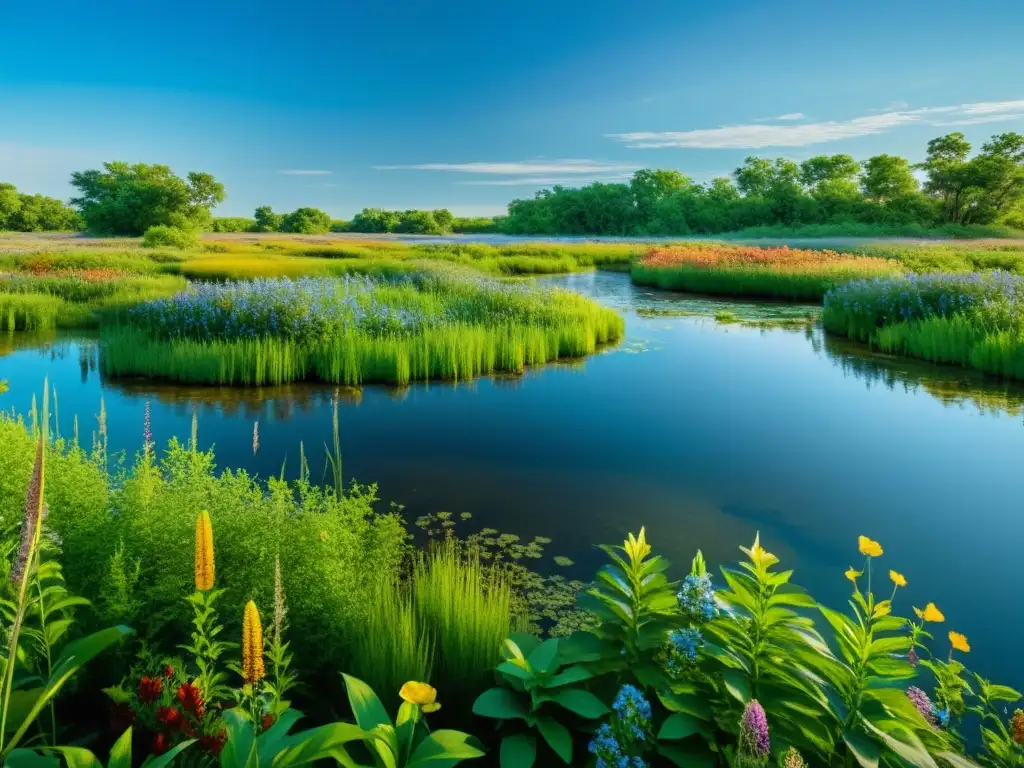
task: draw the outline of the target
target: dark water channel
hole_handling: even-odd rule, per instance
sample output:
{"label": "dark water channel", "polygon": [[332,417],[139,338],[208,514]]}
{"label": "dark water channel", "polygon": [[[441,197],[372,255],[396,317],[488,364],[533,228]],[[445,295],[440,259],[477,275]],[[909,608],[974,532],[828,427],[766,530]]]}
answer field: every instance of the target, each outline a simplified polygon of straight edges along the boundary
{"label": "dark water channel", "polygon": [[[1024,389],[959,370],[870,354],[862,347],[827,337],[815,327],[764,329],[716,322],[710,315],[727,310],[744,319],[803,315],[805,308],[712,301],[634,287],[625,275],[597,273],[547,279],[593,296],[627,314],[625,343],[578,364],[545,366],[519,378],[498,378],[457,385],[417,385],[398,393],[378,386],[344,394],[341,415],[345,476],[378,483],[383,500],[402,503],[409,518],[441,510],[474,515],[464,532],[485,526],[554,540],[547,553],[575,559],[572,575],[584,577],[601,561],[594,544],[615,541],[644,524],[655,547],[681,566],[699,546],[713,564],[732,560],[759,530],[763,541],[813,594],[842,608],[849,591],[842,571],[861,562],[855,544],[859,533],[883,543],[882,573],[893,567],[907,576],[910,585],[897,596],[896,613],[933,600],[947,616],[937,641],[944,650],[949,628],[966,633],[973,647],[971,666],[1008,684],[1024,685],[1021,651],[1024,518]],[[245,468],[264,476],[297,469],[300,440],[317,475],[330,433],[331,389],[306,385],[248,391],[174,387],[138,381],[107,381],[98,373],[94,341],[13,337],[0,338],[0,376],[12,384],[0,406],[25,412],[46,375],[58,391],[62,431],[69,436],[74,413],[87,439],[103,396],[108,414],[112,449],[134,451],[141,446],[144,403],[151,402],[154,439],[188,438],[193,410],[198,414],[200,446],[215,446],[219,464]],[[261,448],[252,452],[253,422],[258,419]]]}

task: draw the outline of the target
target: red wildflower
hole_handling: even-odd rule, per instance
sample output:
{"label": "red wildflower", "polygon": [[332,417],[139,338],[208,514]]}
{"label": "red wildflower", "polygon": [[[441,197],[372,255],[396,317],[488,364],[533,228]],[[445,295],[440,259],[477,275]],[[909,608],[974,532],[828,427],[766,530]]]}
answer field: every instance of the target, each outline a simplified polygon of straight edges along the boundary
{"label": "red wildflower", "polygon": [[276,719],[273,715],[269,714],[264,714],[261,721],[262,730],[265,731],[269,730],[274,724]]}
{"label": "red wildflower", "polygon": [[156,701],[160,696],[163,690],[163,681],[159,678],[151,678],[147,676],[143,676],[140,681],[139,685],[138,696],[143,703],[150,704]]}
{"label": "red wildflower", "polygon": [[160,755],[166,752],[169,748],[170,744],[168,736],[164,732],[159,732],[154,735],[154,737],[151,750],[153,754]]}
{"label": "red wildflower", "polygon": [[222,731],[218,734],[214,735],[201,735],[198,741],[200,749],[201,749],[213,755],[219,755],[223,747],[227,740],[227,735],[226,731]]}
{"label": "red wildflower", "polygon": [[198,687],[192,683],[184,683],[177,689],[177,698],[181,703],[184,710],[193,714],[197,718],[201,720],[205,712],[204,700]]}
{"label": "red wildflower", "polygon": [[163,669],[163,675],[165,678],[169,678],[173,677],[175,671],[173,667],[168,665]]}
{"label": "red wildflower", "polygon": [[185,728],[186,724],[186,720],[184,714],[176,708],[168,706],[162,706],[157,709],[156,720],[170,730],[181,730]]}

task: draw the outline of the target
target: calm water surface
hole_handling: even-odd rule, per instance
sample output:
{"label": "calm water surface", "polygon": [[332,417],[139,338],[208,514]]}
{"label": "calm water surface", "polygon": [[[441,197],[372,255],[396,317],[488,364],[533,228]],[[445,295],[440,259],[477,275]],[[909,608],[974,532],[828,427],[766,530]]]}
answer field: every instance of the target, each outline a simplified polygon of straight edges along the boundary
{"label": "calm water surface", "polygon": [[[547,279],[593,296],[627,314],[625,343],[578,364],[546,366],[518,378],[494,378],[461,385],[421,384],[399,392],[376,386],[345,394],[341,412],[345,476],[379,483],[381,499],[402,503],[409,518],[432,511],[472,512],[466,531],[488,525],[510,533],[553,538],[549,553],[575,559],[573,574],[584,578],[601,560],[593,545],[616,541],[645,524],[656,549],[683,565],[699,545],[715,564],[734,559],[759,530],[763,541],[813,594],[841,607],[849,592],[842,571],[860,563],[855,538],[865,533],[884,545],[881,574],[894,567],[910,580],[898,597],[899,613],[934,600],[948,617],[941,630],[958,629],[972,640],[974,667],[1009,684],[1024,685],[1020,648],[1024,614],[1016,597],[1024,571],[1020,548],[1024,527],[1024,427],[1021,415],[1024,389],[957,370],[866,354],[863,348],[824,336],[820,329],[758,329],[681,313],[728,310],[743,318],[802,315],[803,308],[703,300],[632,286],[626,275],[597,273]],[[138,450],[145,402],[151,401],[154,439],[188,438],[193,410],[198,414],[201,446],[215,446],[219,462],[267,475],[295,469],[302,440],[315,475],[323,465],[323,444],[330,439],[330,389],[311,385],[247,391],[166,387],[140,381],[106,381],[98,374],[93,341],[60,339],[28,345],[17,337],[0,339],[0,376],[12,384],[0,405],[25,412],[47,374],[58,392],[62,432],[71,434],[73,413],[88,437],[102,396],[108,409],[112,449]],[[261,448],[252,455],[252,428],[258,418]]]}

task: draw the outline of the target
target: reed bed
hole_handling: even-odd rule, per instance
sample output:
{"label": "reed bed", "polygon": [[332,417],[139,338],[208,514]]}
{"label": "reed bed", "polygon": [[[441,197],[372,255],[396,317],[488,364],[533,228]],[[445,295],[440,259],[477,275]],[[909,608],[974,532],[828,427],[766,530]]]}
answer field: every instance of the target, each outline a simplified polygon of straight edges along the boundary
{"label": "reed bed", "polygon": [[701,293],[793,299],[820,299],[832,288],[850,280],[867,277],[896,275],[903,271],[899,264],[890,259],[843,254],[834,251],[730,246],[712,243],[696,244],[651,249],[632,264],[631,276],[634,283],[668,289]]}
{"label": "reed bed", "polygon": [[309,379],[352,385],[375,381],[404,385],[415,380],[443,379],[464,380],[497,372],[522,372],[526,366],[593,353],[598,345],[619,340],[624,325],[620,315],[574,293],[471,277],[455,270],[435,270],[429,273],[386,280],[379,278],[269,280],[194,287],[170,299],[147,302],[128,313],[128,322],[104,328],[102,366],[109,375],[148,375],[195,383],[261,385]]}
{"label": "reed bed", "polygon": [[914,275],[899,278],[854,281],[831,291],[825,298],[822,320],[826,330],[875,344],[887,352],[917,357],[934,362],[955,364],[1010,378],[1024,379],[1024,279],[998,270],[990,273]]}

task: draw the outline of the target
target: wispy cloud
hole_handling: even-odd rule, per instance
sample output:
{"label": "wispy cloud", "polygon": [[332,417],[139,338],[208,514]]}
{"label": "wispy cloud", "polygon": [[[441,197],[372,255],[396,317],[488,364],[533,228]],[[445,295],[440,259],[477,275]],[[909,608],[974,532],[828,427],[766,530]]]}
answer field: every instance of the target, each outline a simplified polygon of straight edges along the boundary
{"label": "wispy cloud", "polygon": [[497,179],[457,181],[456,184],[478,186],[532,186],[555,185],[570,186],[594,182],[617,182],[630,178],[630,172],[605,176],[594,176],[588,175],[555,177],[533,176]]}
{"label": "wispy cloud", "polygon": [[497,175],[534,175],[573,174],[589,175],[636,170],[639,166],[632,164],[615,163],[583,159],[565,159],[548,161],[482,162],[448,163],[425,163],[409,165],[388,165],[374,166],[378,170],[415,170]]}
{"label": "wispy cloud", "polygon": [[802,113],[798,112],[794,112],[766,118],[755,118],[754,122],[765,122],[788,121],[802,120],[806,116]]}
{"label": "wispy cloud", "polygon": [[278,171],[279,174],[284,175],[307,176],[312,176],[329,175],[333,172],[329,170],[317,170],[295,169],[290,169],[288,170],[282,170]]}
{"label": "wispy cloud", "polygon": [[[944,125],[963,125],[1019,119],[1024,109],[1024,100],[985,102],[948,106],[893,110],[878,114],[865,115],[844,121],[813,122],[790,125],[775,125],[759,123],[744,124],[686,131],[621,133],[608,135],[632,148],[732,148],[799,147],[882,133],[907,124]],[[795,114],[777,117],[796,121],[803,118]]]}

